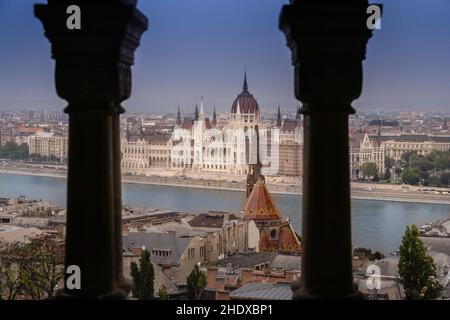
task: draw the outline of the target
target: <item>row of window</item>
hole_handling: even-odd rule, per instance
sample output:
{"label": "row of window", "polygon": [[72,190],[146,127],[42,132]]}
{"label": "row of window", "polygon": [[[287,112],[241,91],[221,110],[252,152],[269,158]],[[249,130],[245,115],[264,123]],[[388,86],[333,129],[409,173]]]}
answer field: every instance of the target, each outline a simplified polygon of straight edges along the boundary
{"label": "row of window", "polygon": [[124,153],[133,154],[144,154],[148,153],[153,154],[167,154],[171,153],[167,150],[147,150],[143,148],[136,148],[126,147],[122,150],[124,150]]}

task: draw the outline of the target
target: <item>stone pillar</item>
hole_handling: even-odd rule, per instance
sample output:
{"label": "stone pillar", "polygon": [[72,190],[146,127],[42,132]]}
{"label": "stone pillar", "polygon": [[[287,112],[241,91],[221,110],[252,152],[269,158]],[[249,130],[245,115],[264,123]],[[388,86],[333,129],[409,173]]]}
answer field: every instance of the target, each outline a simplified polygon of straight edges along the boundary
{"label": "stone pillar", "polygon": [[[119,114],[125,111],[119,104],[131,95],[131,66],[134,60],[134,52],[138,46],[141,35],[147,29],[148,19],[136,9],[136,0],[91,1],[75,0],[48,0],[48,5],[35,5],[35,14],[44,25],[45,34],[52,44],[52,55],[56,62],[55,80],[58,95],[69,102],[65,110],[69,115],[69,149],[67,195],[67,227],[65,258],[66,268],[71,265],[78,265],[81,270],[81,289],[71,289],[66,288],[59,292],[58,298],[119,299],[126,297],[129,286],[124,282],[122,268],[122,247],[120,149]],[[77,5],[81,10],[81,29],[68,30],[66,23],[68,17],[67,8],[72,5]]]}
{"label": "stone pillar", "polygon": [[349,153],[348,116],[355,112],[350,103],[360,96],[362,85],[362,62],[365,58],[366,45],[373,32],[366,27],[368,0],[338,1],[302,0],[292,0],[290,5],[283,6],[280,18],[280,29],[285,33],[288,45],[292,51],[292,60],[295,67],[295,96],[303,103],[302,112],[304,116],[303,199],[302,240],[302,276],[300,282],[294,286],[294,299],[335,298],[362,298],[353,282],[352,263]]}

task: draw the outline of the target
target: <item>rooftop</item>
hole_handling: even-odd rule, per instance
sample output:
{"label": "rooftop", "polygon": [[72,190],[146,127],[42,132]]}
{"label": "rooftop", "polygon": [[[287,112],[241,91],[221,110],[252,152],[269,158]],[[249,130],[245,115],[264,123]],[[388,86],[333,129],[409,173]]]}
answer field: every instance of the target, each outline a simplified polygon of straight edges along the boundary
{"label": "rooftop", "polygon": [[292,290],[290,284],[278,283],[266,283],[256,282],[254,283],[249,283],[231,292],[230,295],[231,298],[237,300],[237,299],[242,300],[292,300]]}
{"label": "rooftop", "polygon": [[123,236],[123,251],[130,251],[134,248],[141,248],[145,247],[145,249],[151,252],[153,250],[169,250],[170,254],[166,256],[151,255],[151,260],[159,264],[165,264],[169,263],[172,265],[178,265],[181,258],[184,252],[188,246],[191,240],[190,238],[184,238],[176,237],[175,235],[166,233],[154,233],[137,232],[133,232]]}

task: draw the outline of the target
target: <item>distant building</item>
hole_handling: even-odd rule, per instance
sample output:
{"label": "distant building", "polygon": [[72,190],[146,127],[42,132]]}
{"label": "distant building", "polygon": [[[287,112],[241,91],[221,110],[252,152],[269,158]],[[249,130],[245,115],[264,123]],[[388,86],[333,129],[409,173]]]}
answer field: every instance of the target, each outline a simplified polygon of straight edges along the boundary
{"label": "distant building", "polygon": [[300,118],[293,120],[286,119],[281,126],[281,115],[277,121],[277,127],[261,121],[260,107],[254,96],[249,91],[246,74],[245,74],[242,92],[238,94],[231,106],[231,112],[226,115],[226,121],[219,124],[215,108],[211,119],[205,114],[203,96],[200,102],[200,107],[195,106],[194,117],[182,119],[180,108],[177,114],[175,127],[170,138],[166,137],[162,140],[160,133],[154,132],[147,134],[141,126],[139,133],[130,133],[129,128],[122,141],[122,168],[124,172],[139,174],[148,174],[155,167],[170,169],[183,174],[216,174],[236,176],[245,176],[248,172],[248,165],[254,161],[255,129],[259,128],[264,148],[263,152],[265,165],[262,170],[267,174],[275,175],[298,176],[302,174],[302,146],[303,136]]}
{"label": "distant building", "polygon": [[[300,268],[300,255],[281,254],[274,252],[260,252],[258,253],[238,254],[232,255],[222,260],[218,261],[214,267],[211,266],[206,268],[207,285],[205,289],[205,295],[207,299],[216,300],[223,300],[238,299],[237,295],[239,295],[250,287],[257,286],[261,283],[270,287],[283,287],[290,288],[291,285],[300,278],[301,273]],[[278,263],[289,261],[286,265],[279,266]],[[246,298],[250,299],[258,299],[254,296]]]}
{"label": "distant building", "polygon": [[[398,265],[400,257],[398,256],[392,256],[374,261],[367,261],[361,266],[360,270],[355,273],[355,281],[358,285],[360,291],[370,299],[379,300],[401,300],[404,295],[404,290],[399,281]],[[448,284],[449,256],[444,253],[432,251],[427,251],[427,255],[431,256],[437,268],[437,279],[445,289]],[[379,288],[371,288],[368,281],[369,277],[373,276],[369,268],[373,268],[376,267],[379,269]]]}
{"label": "distant building", "polygon": [[28,137],[27,141],[29,146],[29,155],[37,155],[42,157],[53,158],[61,160],[67,159],[68,155],[68,137],[66,136],[55,135],[54,133],[43,132],[39,132],[29,137]]}
{"label": "distant building", "polygon": [[26,228],[10,225],[0,225],[0,241],[9,244],[18,243],[16,242],[23,243],[29,243],[31,239],[39,236],[44,234],[45,232],[41,230],[34,227]]}
{"label": "distant building", "polygon": [[169,233],[156,233],[134,232],[123,236],[123,251],[128,255],[135,255],[139,256],[143,250],[149,251],[152,262],[160,266],[167,277],[178,285],[182,285],[186,283],[186,279],[193,269],[195,265],[206,262],[206,239],[203,237],[189,237],[181,238]]}
{"label": "distant building", "polygon": [[279,160],[279,166],[278,175],[291,176],[303,176],[303,162],[302,158],[303,148],[303,129],[300,117],[300,111],[297,110],[297,119],[285,119],[280,129]]}
{"label": "distant building", "polygon": [[359,130],[351,134],[350,139],[350,159],[351,177],[354,179],[362,178],[363,174],[361,169],[363,164],[370,163],[376,164],[379,174],[383,174],[385,170],[385,149],[380,140],[380,136],[374,135],[370,135],[366,132]]}
{"label": "distant building", "polygon": [[444,120],[444,122],[441,129],[442,129],[442,133],[443,131],[444,133],[448,131],[449,131],[449,127],[446,120]]}
{"label": "distant building", "polygon": [[386,156],[388,156],[396,160],[401,160],[401,155],[407,152],[415,152],[419,155],[426,155],[434,151],[446,151],[450,149],[450,136],[415,135],[401,135],[397,136],[380,136],[381,144],[384,148]]}
{"label": "distant building", "polygon": [[255,185],[251,188],[252,190],[247,200],[243,210],[242,220],[253,220],[260,231],[260,236],[259,251],[263,252],[268,251],[301,252],[301,245],[293,228],[288,220],[282,217],[265,184],[263,176],[260,175]]}
{"label": "distant building", "polygon": [[207,232],[206,240],[207,244],[206,249],[208,262],[213,262],[233,254],[238,253],[258,252],[260,239],[259,231],[254,221],[242,220],[231,214],[211,212],[207,214],[201,214],[193,218],[189,223],[194,230]]}
{"label": "distant building", "polygon": [[122,138],[121,147],[121,167],[123,173],[146,174],[153,168],[169,168],[171,165],[170,157],[172,144],[169,135],[155,134],[147,135],[142,132],[137,135],[132,135],[128,132],[126,136]]}

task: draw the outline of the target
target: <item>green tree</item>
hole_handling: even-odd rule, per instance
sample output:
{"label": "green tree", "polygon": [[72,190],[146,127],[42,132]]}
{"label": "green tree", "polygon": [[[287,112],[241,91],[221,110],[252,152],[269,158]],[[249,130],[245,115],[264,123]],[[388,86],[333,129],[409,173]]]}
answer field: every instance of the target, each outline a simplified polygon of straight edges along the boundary
{"label": "green tree", "polygon": [[412,185],[416,185],[419,183],[420,179],[420,177],[417,171],[411,168],[407,168],[403,170],[402,174],[402,178],[403,182]]}
{"label": "green tree", "polygon": [[433,175],[428,178],[428,185],[432,187],[439,187],[441,185],[440,180],[438,177]]}
{"label": "green tree", "polygon": [[0,299],[14,300],[18,298],[23,299],[43,300],[52,297],[57,286],[62,280],[64,276],[64,243],[55,237],[47,235],[43,235],[30,239],[30,243],[22,243],[18,242],[7,245],[0,243]]}
{"label": "green tree", "polygon": [[138,267],[137,262],[131,262],[130,267],[131,271],[131,275],[133,279],[133,284],[132,293],[134,297],[140,300],[150,300],[154,298],[154,270],[153,265],[150,260],[150,253],[145,249],[141,254]]}
{"label": "green tree", "polygon": [[441,185],[444,186],[450,187],[450,172],[446,172],[446,173],[441,174],[440,181]]}
{"label": "green tree", "polygon": [[388,169],[390,169],[395,166],[395,160],[392,158],[388,156],[385,156],[385,167]]}
{"label": "green tree", "polygon": [[371,178],[372,178],[378,173],[378,169],[376,164],[374,163],[363,163],[361,167],[362,174],[364,179],[366,179],[366,177]]}
{"label": "green tree", "polygon": [[200,297],[203,290],[206,285],[206,277],[204,273],[200,271],[200,270],[197,264],[196,264],[193,270],[187,278],[187,296],[189,300],[198,300]]}
{"label": "green tree", "polygon": [[406,152],[401,155],[401,160],[405,166],[409,166],[411,163],[411,166],[413,162],[417,157],[417,153],[413,151],[408,151],[410,152]]}
{"label": "green tree", "polygon": [[169,299],[168,294],[168,292],[165,286],[163,285],[162,285],[159,290],[158,293],[159,299],[162,300],[167,300]]}
{"label": "green tree", "polygon": [[384,180],[390,180],[391,178],[391,170],[388,168],[386,168],[384,175]]}
{"label": "green tree", "polygon": [[407,226],[400,248],[400,258],[398,267],[400,279],[400,283],[402,284],[405,291],[405,299],[409,300],[430,299],[435,299],[439,297],[442,287],[436,279],[436,266],[434,263],[432,258],[426,254],[425,248],[422,242],[419,238],[419,231],[416,225]]}
{"label": "green tree", "polygon": [[26,259],[26,262],[21,265],[24,269],[23,278],[21,283],[26,293],[31,299],[36,300],[46,299],[53,296],[55,289],[58,284],[64,277],[64,242],[50,235],[43,235],[32,239],[25,247],[24,254],[31,259]]}
{"label": "green tree", "polygon": [[375,174],[372,179],[373,182],[379,182],[380,180],[378,173],[375,173]]}
{"label": "green tree", "polygon": [[14,160],[18,160],[27,159],[29,156],[29,151],[28,144],[24,143],[19,146],[17,143],[13,142],[7,142],[4,146],[0,148],[0,158],[4,158]]}

